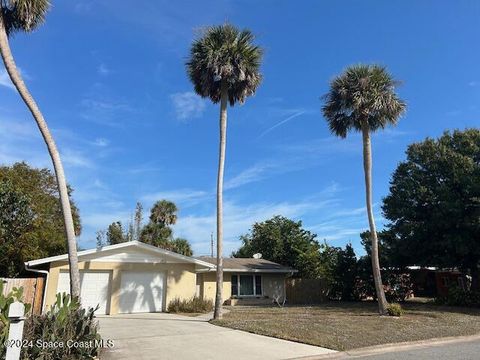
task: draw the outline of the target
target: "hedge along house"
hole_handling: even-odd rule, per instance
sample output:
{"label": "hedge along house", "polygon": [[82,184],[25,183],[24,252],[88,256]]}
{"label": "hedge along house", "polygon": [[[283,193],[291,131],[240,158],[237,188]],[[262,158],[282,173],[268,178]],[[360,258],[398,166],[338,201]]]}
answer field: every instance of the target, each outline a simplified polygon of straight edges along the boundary
{"label": "hedge along house", "polygon": [[[196,296],[214,300],[215,294],[215,276],[216,268],[214,259],[189,257],[136,241],[122,243],[78,252],[78,257],[81,281],[81,300],[84,307],[100,306],[96,314],[107,314],[153,312],[166,311],[169,303],[175,298],[186,299]],[[296,270],[261,259],[224,259],[224,280],[223,287],[224,301],[235,299],[255,299],[272,302],[274,299],[285,298],[285,278]],[[25,263],[27,270],[45,273],[47,277],[43,303],[44,310],[55,302],[57,293],[69,293],[69,278],[67,254],[30,261]]]}

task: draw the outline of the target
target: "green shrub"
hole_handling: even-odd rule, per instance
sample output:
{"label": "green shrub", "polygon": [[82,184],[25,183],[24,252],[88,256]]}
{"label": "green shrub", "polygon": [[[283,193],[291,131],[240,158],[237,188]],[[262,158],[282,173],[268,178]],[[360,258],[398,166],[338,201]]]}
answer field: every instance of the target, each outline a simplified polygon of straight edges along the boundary
{"label": "green shrub", "polygon": [[178,298],[174,298],[168,305],[167,311],[173,313],[207,313],[213,310],[213,301],[209,299],[207,300],[195,296],[189,299],[183,300]]}
{"label": "green shrub", "polygon": [[[97,331],[98,327],[97,322],[94,318],[94,313],[97,309],[90,309],[86,310],[81,307],[78,299],[72,298],[65,294],[57,294],[56,303],[44,315],[30,316],[25,323],[24,334],[24,339],[33,343],[33,346],[28,346],[24,348],[23,359],[39,359],[46,360],[69,359],[92,359],[98,356],[101,345],[101,338]],[[49,347],[35,346],[39,340],[43,343],[56,342],[63,344],[63,347]],[[84,346],[72,346],[73,344],[82,345]]]}
{"label": "green shrub", "polygon": [[480,307],[480,292],[477,292],[468,290],[464,290],[456,285],[452,285],[454,286],[449,287],[447,295],[442,297],[437,297],[435,300],[436,303],[440,305],[456,306],[471,307]]}
{"label": "green shrub", "polygon": [[410,277],[410,274],[402,273],[390,273],[385,276],[384,286],[385,294],[387,301],[392,302],[403,302],[413,294],[413,284]]}
{"label": "green shrub", "polygon": [[[18,288],[14,287],[7,295],[3,295],[3,291],[4,287],[3,282],[0,278],[0,344],[4,344],[8,339],[8,334],[10,322],[9,323],[8,314],[9,308],[12,303],[16,301],[22,302],[23,294],[23,287]],[[0,359],[5,358],[6,346],[0,346]],[[30,304],[25,304],[25,314],[30,310],[31,306]]]}
{"label": "green shrub", "polygon": [[400,304],[396,303],[392,303],[387,306],[387,312],[389,316],[395,316],[399,317],[403,315],[404,313],[404,311]]}

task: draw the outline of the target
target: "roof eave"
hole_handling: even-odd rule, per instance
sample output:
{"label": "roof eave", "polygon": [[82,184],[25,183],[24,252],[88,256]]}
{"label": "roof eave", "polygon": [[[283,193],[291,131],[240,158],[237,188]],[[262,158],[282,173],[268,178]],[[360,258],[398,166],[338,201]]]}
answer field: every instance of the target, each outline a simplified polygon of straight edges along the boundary
{"label": "roof eave", "polygon": [[[228,268],[224,268],[223,271],[226,272],[248,273],[286,273],[284,274],[293,273],[297,273],[298,271],[299,270],[287,269],[240,269]],[[215,267],[214,269],[203,270],[199,270],[196,272],[205,272],[216,271]]]}
{"label": "roof eave", "polygon": [[[136,241],[128,241],[130,242],[119,243],[121,244],[110,245],[99,248],[86,250],[78,252],[77,256],[80,257],[97,253],[110,250],[114,250],[126,247],[135,246],[151,251],[170,256],[183,260],[189,263],[191,263],[209,268],[215,268],[215,266],[207,262],[190,257],[186,256],[163,249]],[[61,254],[63,255],[54,256],[25,262],[25,265],[29,267],[34,267],[40,265],[57,261],[68,261],[68,254]]]}

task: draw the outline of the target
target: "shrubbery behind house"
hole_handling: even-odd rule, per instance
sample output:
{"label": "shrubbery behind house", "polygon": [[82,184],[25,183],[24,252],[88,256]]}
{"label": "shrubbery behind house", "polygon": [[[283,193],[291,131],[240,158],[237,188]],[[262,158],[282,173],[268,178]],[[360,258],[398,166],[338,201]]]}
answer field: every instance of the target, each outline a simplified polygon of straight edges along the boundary
{"label": "shrubbery behind house", "polygon": [[473,291],[469,290],[464,290],[457,285],[449,287],[447,296],[435,298],[435,302],[440,305],[456,306],[469,307],[480,307],[480,292]]}

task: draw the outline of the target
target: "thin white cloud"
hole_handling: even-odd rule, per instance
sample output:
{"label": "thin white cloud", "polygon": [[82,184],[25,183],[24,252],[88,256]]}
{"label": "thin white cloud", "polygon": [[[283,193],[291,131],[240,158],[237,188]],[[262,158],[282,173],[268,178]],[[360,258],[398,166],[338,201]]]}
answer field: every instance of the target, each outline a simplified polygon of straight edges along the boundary
{"label": "thin white cloud", "polygon": [[[329,200],[320,201],[311,199],[306,201],[294,202],[264,203],[255,203],[247,205],[241,205],[230,201],[224,202],[224,255],[228,255],[239,247],[240,243],[239,239],[240,235],[245,234],[255,222],[263,221],[276,215],[282,215],[291,218],[297,218],[313,210],[328,206]],[[209,253],[204,249],[210,238],[210,234],[216,230],[216,214],[214,210],[213,212],[207,215],[193,215],[180,217],[175,227],[175,233],[179,236],[184,237],[190,240],[197,255]]]}
{"label": "thin white cloud", "polygon": [[88,1],[78,1],[80,2],[76,3],[74,7],[74,11],[80,14],[82,14],[90,12],[92,8],[92,2]]}
{"label": "thin white cloud", "polygon": [[99,230],[104,229],[111,223],[116,221],[120,221],[123,223],[127,223],[131,218],[131,212],[127,211],[110,212],[101,211],[97,212],[90,212],[87,214],[82,216],[81,220],[83,225],[91,228]]}
{"label": "thin white cloud", "polygon": [[253,182],[259,181],[263,179],[267,176],[267,172],[277,167],[277,166],[272,163],[260,163],[248,168],[237,175],[231,178],[226,181],[224,186],[225,190],[233,189]]}
{"label": "thin white cloud", "polygon": [[2,69],[0,72],[0,85],[16,91],[16,89],[12,82],[11,81],[9,76],[5,69]]}
{"label": "thin white cloud", "polygon": [[157,192],[148,194],[142,196],[141,199],[143,201],[152,204],[156,201],[163,199],[172,201],[181,206],[190,206],[199,203],[212,195],[211,193],[204,191],[195,190],[189,189],[180,189],[180,190]]}
{"label": "thin white cloud", "polygon": [[64,163],[68,166],[74,167],[89,168],[93,168],[94,164],[91,159],[91,158],[87,156],[81,152],[71,149],[67,148],[63,148],[63,151],[61,151],[61,157]]}
{"label": "thin white cloud", "polygon": [[97,73],[102,76],[108,76],[111,72],[111,71],[108,66],[104,63],[101,63],[97,68]]}
{"label": "thin white cloud", "polygon": [[96,146],[101,147],[105,147],[109,145],[110,143],[110,141],[108,139],[104,138],[96,138],[93,143]]}
{"label": "thin white cloud", "polygon": [[132,113],[134,111],[131,106],[123,102],[114,101],[92,98],[84,98],[80,104],[83,109],[81,116],[85,119],[99,124],[116,127],[121,126],[122,122],[121,115]]}
{"label": "thin white cloud", "polygon": [[206,107],[205,101],[193,92],[185,92],[181,93],[175,93],[170,96],[171,101],[172,101],[177,119],[184,121],[189,119],[196,118],[200,117],[203,113]]}
{"label": "thin white cloud", "polygon": [[[16,91],[16,89],[14,85],[11,81],[9,76],[6,70],[1,68],[0,73],[0,86],[3,86],[15,91]],[[19,68],[18,69],[18,70],[20,74],[23,78],[25,80],[30,80],[31,78],[23,69]]]}

